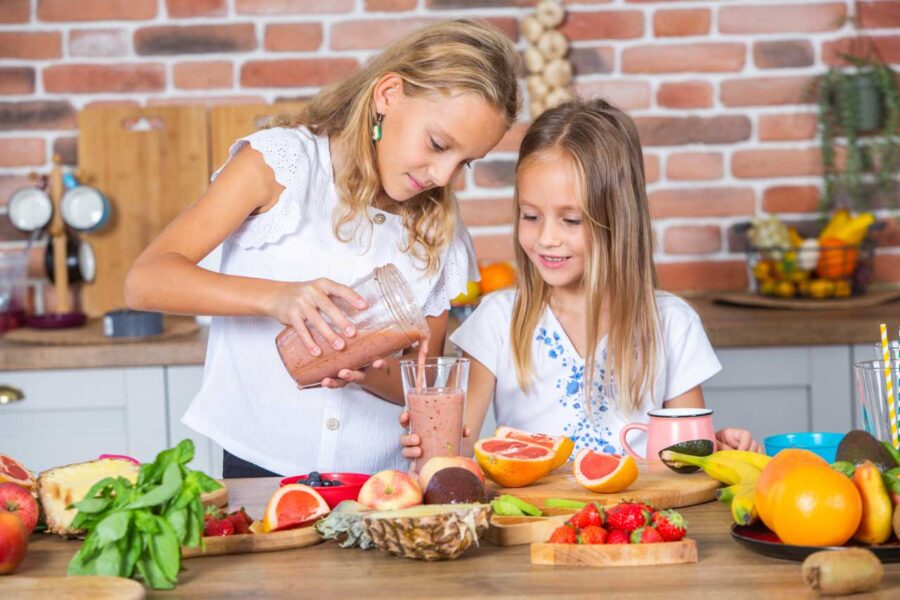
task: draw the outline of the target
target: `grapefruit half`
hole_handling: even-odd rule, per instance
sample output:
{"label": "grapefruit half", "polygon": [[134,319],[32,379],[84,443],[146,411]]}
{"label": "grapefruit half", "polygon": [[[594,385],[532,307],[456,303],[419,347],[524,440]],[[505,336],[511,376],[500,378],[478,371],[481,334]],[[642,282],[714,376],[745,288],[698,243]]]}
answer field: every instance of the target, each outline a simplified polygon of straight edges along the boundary
{"label": "grapefruit half", "polygon": [[270,499],[266,508],[261,528],[263,532],[270,532],[295,528],[312,523],[319,518],[329,513],[330,509],[323,497],[311,487],[301,484],[290,484],[279,488]]}
{"label": "grapefruit half", "polygon": [[613,493],[625,490],[638,479],[638,466],[632,457],[627,455],[623,456],[595,452],[586,448],[579,451],[575,458],[573,466],[574,475],[579,484],[591,491],[601,493]]}
{"label": "grapefruit half", "polygon": [[552,450],[543,446],[513,439],[492,437],[479,440],[475,445],[474,450],[477,462],[487,477],[504,487],[510,488],[526,486],[545,476],[553,467],[555,456]]}
{"label": "grapefruit half", "polygon": [[506,426],[499,426],[494,434],[494,437],[513,439],[534,444],[548,448],[552,450],[554,454],[554,462],[550,470],[552,470],[560,466],[566,462],[574,449],[574,443],[568,436],[560,436],[556,437],[540,433],[533,433],[527,432]]}
{"label": "grapefruit half", "polygon": [[0,454],[0,483],[9,482],[18,484],[32,491],[35,486],[35,480],[31,473],[20,463],[14,459],[8,456]]}

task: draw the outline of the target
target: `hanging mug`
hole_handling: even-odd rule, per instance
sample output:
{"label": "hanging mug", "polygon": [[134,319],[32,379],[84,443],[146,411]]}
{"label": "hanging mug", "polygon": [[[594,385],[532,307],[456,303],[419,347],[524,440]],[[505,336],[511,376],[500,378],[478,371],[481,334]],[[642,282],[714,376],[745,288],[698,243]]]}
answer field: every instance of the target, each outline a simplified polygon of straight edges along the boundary
{"label": "hanging mug", "polygon": [[[661,462],[659,458],[659,452],[672,445],[691,440],[706,439],[711,440],[715,448],[716,442],[712,419],[713,410],[706,408],[663,408],[649,411],[649,423],[631,423],[622,428],[620,435],[620,444],[627,453],[637,460],[645,460],[649,462]],[[646,449],[646,458],[638,455],[629,445],[626,440],[628,432],[635,429],[643,431],[647,434]]]}

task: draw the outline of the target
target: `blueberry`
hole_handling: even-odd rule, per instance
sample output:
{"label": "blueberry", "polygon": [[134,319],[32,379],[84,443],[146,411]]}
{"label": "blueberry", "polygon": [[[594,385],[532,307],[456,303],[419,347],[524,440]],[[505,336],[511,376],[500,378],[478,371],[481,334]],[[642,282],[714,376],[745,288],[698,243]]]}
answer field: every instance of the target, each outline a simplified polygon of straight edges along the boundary
{"label": "blueberry", "polygon": [[332,480],[331,483],[332,486],[339,486],[343,485],[341,481],[336,480]]}
{"label": "blueberry", "polygon": [[321,478],[320,472],[314,471],[308,474],[307,478],[310,480],[317,480]]}
{"label": "blueberry", "polygon": [[307,484],[310,487],[319,487],[323,485],[322,482],[318,481],[308,481]]}

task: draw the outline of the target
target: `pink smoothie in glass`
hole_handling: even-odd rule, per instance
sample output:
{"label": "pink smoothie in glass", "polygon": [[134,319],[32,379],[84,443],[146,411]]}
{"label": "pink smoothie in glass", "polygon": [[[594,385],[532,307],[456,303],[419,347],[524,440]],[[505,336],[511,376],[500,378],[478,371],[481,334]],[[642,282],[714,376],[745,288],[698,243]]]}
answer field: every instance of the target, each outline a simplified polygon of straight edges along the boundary
{"label": "pink smoothie in glass", "polygon": [[457,388],[425,388],[420,390],[408,390],[406,400],[410,416],[411,431],[420,437],[422,454],[416,461],[414,468],[417,472],[433,456],[458,456],[462,436],[465,392]]}
{"label": "pink smoothie in glass", "polygon": [[418,339],[412,339],[397,326],[394,325],[374,330],[357,330],[355,337],[344,337],[345,347],[338,351],[311,327],[312,336],[323,352],[318,356],[311,355],[293,328],[287,328],[276,337],[276,346],[283,362],[291,375],[301,387],[317,385],[326,377],[334,378],[343,369],[357,370],[369,365],[379,358],[384,358],[415,343]]}

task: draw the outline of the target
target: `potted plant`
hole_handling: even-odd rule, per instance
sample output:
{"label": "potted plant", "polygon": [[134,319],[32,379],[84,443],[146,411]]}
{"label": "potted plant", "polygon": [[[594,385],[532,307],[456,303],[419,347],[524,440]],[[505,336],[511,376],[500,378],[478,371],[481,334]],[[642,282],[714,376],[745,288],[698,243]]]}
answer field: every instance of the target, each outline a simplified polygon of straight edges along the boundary
{"label": "potted plant", "polygon": [[[900,104],[894,72],[878,55],[871,41],[867,40],[865,53],[840,53],[840,58],[851,67],[832,67],[818,80],[818,117],[824,180],[821,208],[826,214],[844,203],[842,196],[856,209],[872,208],[873,197],[880,192],[890,205],[894,205],[894,181],[900,162],[900,151],[896,138],[900,121]],[[839,166],[836,156],[836,146],[846,147],[846,159]]]}

